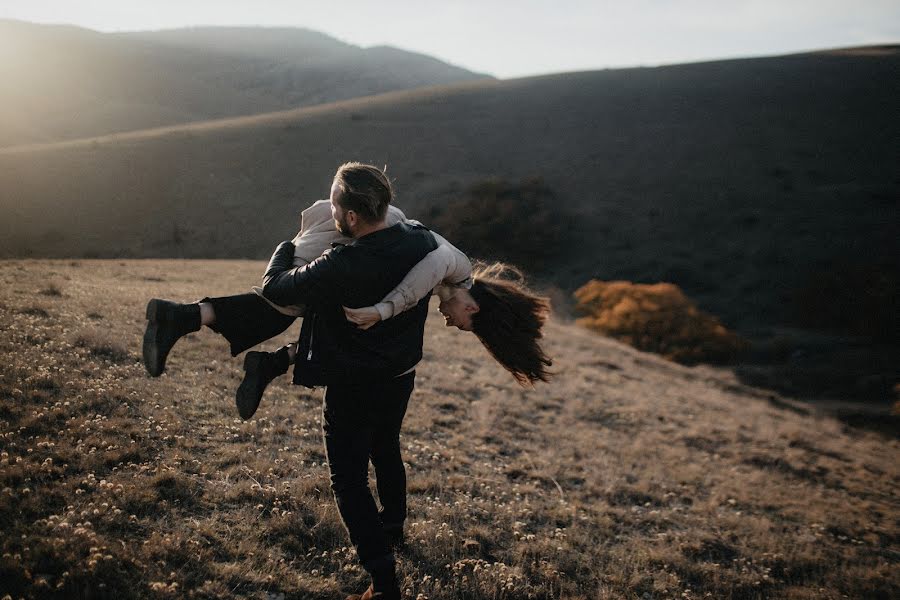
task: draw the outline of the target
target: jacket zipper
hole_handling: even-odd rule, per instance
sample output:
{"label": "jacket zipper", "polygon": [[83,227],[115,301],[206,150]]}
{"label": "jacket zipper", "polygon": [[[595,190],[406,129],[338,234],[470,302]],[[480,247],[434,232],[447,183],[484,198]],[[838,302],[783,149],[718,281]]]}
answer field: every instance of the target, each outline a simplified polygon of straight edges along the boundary
{"label": "jacket zipper", "polygon": [[311,361],[313,354],[313,345],[315,330],[315,325],[317,314],[314,314],[312,318],[310,337],[309,348],[307,356],[307,361]]}

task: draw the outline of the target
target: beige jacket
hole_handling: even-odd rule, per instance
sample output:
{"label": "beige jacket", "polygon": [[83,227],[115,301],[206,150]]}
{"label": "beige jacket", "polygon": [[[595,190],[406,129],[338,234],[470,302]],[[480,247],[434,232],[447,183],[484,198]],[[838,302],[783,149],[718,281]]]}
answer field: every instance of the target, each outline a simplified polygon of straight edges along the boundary
{"label": "beige jacket", "polygon": [[[384,321],[413,307],[437,285],[470,288],[472,267],[468,257],[439,235],[432,231],[439,247],[427,255],[411,269],[404,279],[375,306]],[[295,247],[294,265],[298,267],[312,262],[335,243],[349,244],[353,239],[340,234],[335,227],[329,200],[319,200],[301,213],[301,229],[292,241]],[[281,307],[264,298],[261,287],[253,287],[253,291],[278,311],[290,316],[303,316],[306,307],[300,306]],[[389,206],[387,218],[388,227],[400,222],[418,223],[406,218],[402,211],[394,206]]]}

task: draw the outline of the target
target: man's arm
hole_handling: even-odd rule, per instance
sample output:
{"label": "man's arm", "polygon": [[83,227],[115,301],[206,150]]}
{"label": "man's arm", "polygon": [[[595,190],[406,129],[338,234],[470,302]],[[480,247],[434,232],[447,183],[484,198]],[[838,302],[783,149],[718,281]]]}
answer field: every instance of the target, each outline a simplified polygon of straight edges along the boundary
{"label": "man's arm", "polygon": [[295,245],[286,241],[279,244],[270,260],[263,279],[263,296],[281,307],[300,304],[308,305],[317,303],[329,297],[333,290],[334,254],[340,247],[326,251],[323,255],[303,267],[293,267]]}
{"label": "man's arm", "polygon": [[455,287],[470,288],[472,284],[472,266],[467,256],[441,236],[431,231],[439,246],[413,267],[398,286],[388,293],[382,301],[373,306],[354,309],[344,308],[346,319],[365,330],[380,321],[389,319],[413,307],[433,289],[440,284]]}
{"label": "man's arm", "polygon": [[438,235],[433,234],[440,245],[414,266],[401,283],[386,295],[384,299],[375,306],[383,320],[393,317],[413,307],[433,289],[440,284],[467,288],[471,287],[472,266],[467,256]]}

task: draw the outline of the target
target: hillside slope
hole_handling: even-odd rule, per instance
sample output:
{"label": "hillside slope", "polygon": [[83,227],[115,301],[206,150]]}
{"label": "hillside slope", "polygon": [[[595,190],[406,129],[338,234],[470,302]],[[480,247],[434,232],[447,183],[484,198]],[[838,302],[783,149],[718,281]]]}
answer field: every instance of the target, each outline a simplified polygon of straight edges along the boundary
{"label": "hillside slope", "polygon": [[[486,354],[473,336],[444,327],[433,311],[402,440],[409,476],[408,545],[398,554],[402,584],[411,599],[423,594],[432,599],[681,598],[826,600],[844,598],[889,599],[900,593],[896,563],[900,552],[898,442],[853,429],[786,400],[737,383],[728,372],[706,367],[684,368],[559,322],[549,324],[545,343],[555,358],[556,381],[523,391]],[[82,597],[335,598],[364,584],[333,506],[319,429],[321,394],[275,381],[253,421],[239,422],[232,401],[242,362],[228,358],[226,342],[206,329],[178,343],[171,356],[166,376],[147,378],[138,358],[145,302],[151,295],[186,300],[241,291],[258,279],[264,263],[236,261],[90,261],[0,261],[0,350],[5,358],[0,368],[0,546],[0,594],[39,599]],[[292,338],[286,334],[268,345],[273,348]]]}
{"label": "hillside slope", "polygon": [[0,88],[0,146],[82,137],[220,117],[251,114],[421,86],[455,82],[483,77],[423,55],[399,50],[363,49],[311,30],[283,28],[204,28],[109,34],[67,26],[49,26],[0,19],[0,48],[5,58],[0,64],[0,80],[7,83]]}
{"label": "hillside slope", "polygon": [[[865,305],[867,314],[880,315],[863,334],[896,331],[884,302],[898,290],[900,163],[900,119],[894,105],[900,92],[900,53],[893,47],[653,68],[577,73],[499,82],[486,81],[388,94],[299,110],[54,145],[0,150],[0,209],[3,213],[0,256],[265,257],[279,240],[292,237],[301,208],[326,194],[335,166],[351,158],[386,164],[399,192],[398,205],[430,225],[453,232],[459,246],[477,256],[508,258],[568,291],[592,278],[674,282],[729,325],[746,329],[777,324],[830,327]],[[464,215],[493,223],[485,238],[471,239],[454,224]],[[526,210],[516,210],[524,196],[532,199]]]}

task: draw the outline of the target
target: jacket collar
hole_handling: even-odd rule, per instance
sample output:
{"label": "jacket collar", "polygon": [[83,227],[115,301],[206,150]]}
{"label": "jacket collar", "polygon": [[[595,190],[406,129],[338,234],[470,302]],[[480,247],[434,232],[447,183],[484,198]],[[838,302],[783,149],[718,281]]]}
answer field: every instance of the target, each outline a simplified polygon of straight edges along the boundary
{"label": "jacket collar", "polygon": [[405,224],[401,222],[394,225],[368,234],[354,240],[350,245],[362,246],[375,245],[379,245],[393,241],[403,236],[405,232]]}

